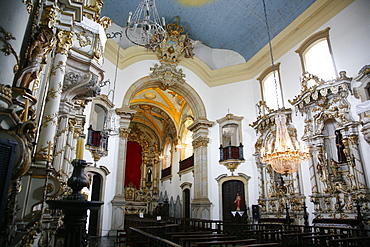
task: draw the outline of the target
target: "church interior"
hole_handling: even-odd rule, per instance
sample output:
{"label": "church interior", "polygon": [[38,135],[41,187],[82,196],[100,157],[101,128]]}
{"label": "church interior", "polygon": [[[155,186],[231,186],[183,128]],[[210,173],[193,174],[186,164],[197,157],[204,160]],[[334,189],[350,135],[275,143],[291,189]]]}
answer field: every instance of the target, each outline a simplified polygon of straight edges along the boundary
{"label": "church interior", "polygon": [[[320,239],[322,246],[363,246],[370,243],[370,167],[370,110],[370,2],[366,0],[311,0],[299,1],[277,0],[41,0],[2,0],[0,11],[0,190],[1,246],[87,246],[89,237],[117,236],[117,247],[121,232],[126,245],[132,235],[146,241],[139,246],[212,246],[194,241],[196,229],[211,230],[213,234],[239,235],[235,240],[218,239],[234,244],[241,243],[241,238],[254,239],[253,246],[297,246],[313,246]],[[184,230],[193,231],[192,245],[186,245],[187,238],[167,238],[166,232]],[[287,238],[298,238],[296,245]]]}

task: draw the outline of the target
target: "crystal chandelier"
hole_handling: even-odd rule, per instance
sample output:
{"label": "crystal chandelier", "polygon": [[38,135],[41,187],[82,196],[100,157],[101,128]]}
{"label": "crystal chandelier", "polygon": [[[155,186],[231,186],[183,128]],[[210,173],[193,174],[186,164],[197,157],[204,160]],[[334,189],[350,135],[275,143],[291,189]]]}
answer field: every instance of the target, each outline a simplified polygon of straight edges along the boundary
{"label": "crystal chandelier", "polygon": [[298,141],[294,146],[286,126],[286,115],[280,110],[277,88],[277,82],[275,73],[274,68],[274,62],[272,50],[271,39],[266,10],[265,0],[263,0],[264,13],[269,41],[270,54],[271,58],[273,72],[275,85],[275,90],[277,102],[278,109],[275,116],[276,134],[274,143],[269,145],[268,144],[260,149],[261,156],[261,160],[266,163],[270,164],[274,171],[278,173],[287,174],[295,172],[299,169],[302,160],[307,159],[309,156],[308,152],[300,150]]}
{"label": "crystal chandelier", "polygon": [[308,152],[300,150],[298,141],[293,146],[288,130],[286,126],[286,115],[278,111],[275,116],[276,134],[274,145],[265,145],[268,147],[261,147],[261,153],[262,161],[263,161],[271,165],[274,170],[279,173],[286,174],[296,172],[299,168],[302,160],[308,158]]}
{"label": "crystal chandelier", "polygon": [[154,48],[164,40],[165,36],[165,28],[164,30],[165,22],[163,16],[161,21],[158,14],[155,3],[155,0],[141,0],[139,5],[133,14],[129,11],[129,16],[127,22],[126,29],[125,33],[127,38],[134,44],[148,48]]}

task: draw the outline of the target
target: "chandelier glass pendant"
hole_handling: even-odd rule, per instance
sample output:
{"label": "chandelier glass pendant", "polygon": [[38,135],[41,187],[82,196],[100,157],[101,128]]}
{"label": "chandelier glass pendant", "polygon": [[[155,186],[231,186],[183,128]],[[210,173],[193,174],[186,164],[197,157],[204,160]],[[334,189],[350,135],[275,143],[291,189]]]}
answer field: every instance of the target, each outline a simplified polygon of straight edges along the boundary
{"label": "chandelier glass pendant", "polygon": [[155,0],[142,0],[134,13],[129,12],[129,16],[127,21],[125,34],[128,39],[134,44],[148,48],[154,48],[158,45],[164,40],[165,36],[165,21],[163,16],[161,22],[155,4]]}
{"label": "chandelier glass pendant", "polygon": [[262,0],[263,4],[266,24],[269,41],[270,54],[271,58],[273,72],[275,85],[275,90],[278,109],[275,116],[275,123],[276,129],[275,142],[268,144],[261,148],[260,152],[262,161],[268,164],[270,164],[274,171],[283,174],[287,174],[296,172],[299,168],[302,160],[307,159],[309,156],[308,152],[300,150],[298,141],[293,146],[293,144],[286,125],[287,116],[281,111],[279,104],[278,92],[277,91],[278,89],[276,77],[274,69],[274,62],[272,49],[270,32],[268,22],[266,9],[265,0]]}

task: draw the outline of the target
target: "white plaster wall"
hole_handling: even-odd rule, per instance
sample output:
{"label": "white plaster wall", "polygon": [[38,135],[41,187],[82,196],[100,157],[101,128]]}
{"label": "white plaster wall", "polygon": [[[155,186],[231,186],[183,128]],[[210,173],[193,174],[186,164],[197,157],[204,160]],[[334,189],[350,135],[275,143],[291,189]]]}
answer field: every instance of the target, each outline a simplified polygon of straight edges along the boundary
{"label": "white plaster wall", "polygon": [[[215,121],[225,116],[228,112],[238,116],[243,116],[242,126],[245,163],[241,164],[234,174],[243,173],[251,176],[248,187],[249,205],[257,203],[258,193],[257,171],[253,155],[256,138],[254,129],[248,125],[255,121],[257,116],[255,106],[261,99],[259,82],[255,79],[210,88],[197,76],[187,68],[179,66],[186,76],[186,82],[198,93],[206,108],[208,120],[215,122],[214,126],[209,129],[210,141],[208,147],[209,160],[208,175],[208,182],[209,198],[212,203],[211,214],[211,219],[220,219],[219,188],[215,178],[222,174],[232,175],[226,168],[218,163],[219,157],[219,125]],[[355,77],[360,69],[369,62],[370,52],[368,45],[370,38],[370,21],[368,13],[370,13],[370,5],[368,0],[357,0],[315,32],[322,30],[327,27],[332,27],[329,33],[334,56],[338,71],[347,70],[347,77]],[[276,58],[276,62],[281,62],[281,74],[284,102],[286,108],[292,107],[288,101],[300,93],[300,83],[299,78],[302,73],[299,57],[295,52],[300,43],[280,58]],[[142,61],[131,65],[118,73],[116,89],[115,106],[121,107],[123,98],[130,85],[141,78],[149,75],[150,69],[158,61]],[[110,149],[109,156],[101,159],[100,163],[105,165],[113,172],[108,176],[104,210],[104,220],[103,229],[109,229],[111,214],[109,204],[114,195],[115,181],[115,169],[118,138],[109,141]],[[173,165],[174,170],[172,180],[167,180],[160,184],[160,191],[166,191],[176,199],[177,194],[182,198],[180,185],[185,182],[193,183],[192,173],[184,174],[180,180],[177,174],[178,166],[176,161]],[[308,161],[302,163],[301,170],[301,178],[306,196],[310,195],[311,187],[309,179]],[[303,134],[303,116],[293,114],[293,122],[300,138]],[[365,143],[361,135],[360,140],[366,167],[370,157],[370,146]],[[106,60],[104,66],[106,72],[106,79],[114,80],[114,65]],[[360,102],[349,95],[349,100],[353,105],[352,109],[354,118],[358,119],[355,113],[355,104]],[[306,202],[311,212],[313,208],[308,198]],[[193,200],[193,187],[190,194]],[[368,177],[370,177],[369,171],[367,171]]]}

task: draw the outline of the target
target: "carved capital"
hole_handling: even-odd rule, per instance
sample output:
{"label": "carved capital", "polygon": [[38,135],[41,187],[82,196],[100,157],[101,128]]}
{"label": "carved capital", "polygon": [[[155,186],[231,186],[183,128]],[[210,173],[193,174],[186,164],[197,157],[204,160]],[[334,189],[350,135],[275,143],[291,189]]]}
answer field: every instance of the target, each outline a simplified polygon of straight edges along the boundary
{"label": "carved capital", "polygon": [[73,32],[65,30],[59,30],[57,34],[57,38],[58,42],[57,43],[56,53],[60,53],[66,55],[67,55],[70,48],[72,47],[73,43]]}
{"label": "carved capital", "polygon": [[119,128],[119,135],[121,139],[127,139],[129,136],[131,130],[129,129],[123,128]]}
{"label": "carved capital", "polygon": [[192,144],[194,149],[199,147],[204,146],[206,147],[207,146],[209,142],[209,138],[201,137],[196,138],[198,139],[193,140]]}

